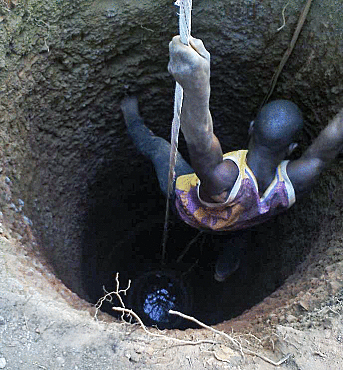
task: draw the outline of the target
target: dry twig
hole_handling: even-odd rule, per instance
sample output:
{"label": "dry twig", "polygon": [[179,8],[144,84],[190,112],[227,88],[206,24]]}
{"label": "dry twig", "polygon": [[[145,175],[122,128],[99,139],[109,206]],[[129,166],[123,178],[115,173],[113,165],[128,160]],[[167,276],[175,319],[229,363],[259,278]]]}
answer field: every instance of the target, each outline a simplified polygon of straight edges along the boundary
{"label": "dry twig", "polygon": [[177,311],[169,310],[169,314],[174,314],[189,320],[196,323],[202,327],[212,331],[230,340],[233,344],[239,348],[242,355],[244,358],[244,354],[246,354],[256,356],[262,359],[262,360],[275,366],[279,366],[289,359],[290,355],[291,354],[289,354],[282,359],[280,361],[276,362],[260,354],[249,349],[245,348],[236,340],[230,336],[226,333],[221,331],[219,331],[209,326],[190,316],[181,313]]}
{"label": "dry twig", "polygon": [[303,10],[300,15],[296,29],[294,33],[291,41],[288,48],[284,54],[282,59],[272,79],[270,88],[268,92],[261,105],[261,107],[266,104],[273,92],[276,85],[278,79],[286,63],[294,48],[305,21],[311,5],[312,1],[313,0],[307,0],[306,4]]}
{"label": "dry twig", "polygon": [[177,311],[171,310],[169,310],[169,313],[175,315],[179,316],[195,323],[202,327],[222,336],[230,340],[232,344],[239,348],[240,351],[243,357],[244,357],[243,349],[241,343],[236,340],[226,333],[213,328],[212,327],[205,324],[198,320],[193,317],[189,316]]}
{"label": "dry twig", "polygon": [[[99,299],[95,306],[96,310],[96,311],[94,316],[97,321],[97,316],[100,309],[101,308],[104,301],[111,303],[113,302],[113,296],[117,297],[120,303],[121,307],[125,308],[125,306],[120,294],[122,294],[126,295],[131,286],[131,280],[128,281],[128,287],[124,289],[120,289],[119,277],[119,273],[117,271],[115,281],[116,279],[116,290],[108,293],[104,286],[103,289],[106,295]],[[124,319],[124,316],[122,316],[122,319]]]}
{"label": "dry twig", "polygon": [[189,341],[164,335],[165,334],[156,333],[149,331],[140,318],[133,310],[121,307],[112,307],[113,310],[118,312],[122,312],[135,318],[145,333],[146,333],[151,336],[158,337],[168,340],[175,341],[185,345],[198,345],[203,343],[218,344],[218,343],[212,340],[207,340]]}
{"label": "dry twig", "polygon": [[264,361],[271,364],[271,365],[275,366],[279,366],[286,362],[289,358],[290,358],[291,354],[288,354],[283,358],[277,362],[274,361],[256,352],[252,351],[248,349],[244,349],[244,352],[247,354],[252,355],[258,357]]}

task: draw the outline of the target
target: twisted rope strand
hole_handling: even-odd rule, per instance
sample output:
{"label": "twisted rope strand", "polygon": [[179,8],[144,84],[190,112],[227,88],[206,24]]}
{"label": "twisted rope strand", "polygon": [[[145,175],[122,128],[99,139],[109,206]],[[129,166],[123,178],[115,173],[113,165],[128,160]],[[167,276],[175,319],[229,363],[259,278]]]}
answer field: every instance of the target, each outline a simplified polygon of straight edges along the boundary
{"label": "twisted rope strand", "polygon": [[[164,226],[162,246],[162,264],[165,264],[166,252],[166,246],[168,235],[168,225],[170,209],[170,197],[172,192],[175,179],[175,168],[177,155],[179,131],[180,129],[180,120],[183,98],[183,89],[180,84],[176,82],[174,104],[174,115],[172,123],[171,136],[171,147],[169,163],[168,184],[166,207]],[[192,0],[179,0],[174,4],[180,6],[179,25],[179,30],[181,42],[186,45],[189,45],[189,42],[191,30],[191,20]]]}

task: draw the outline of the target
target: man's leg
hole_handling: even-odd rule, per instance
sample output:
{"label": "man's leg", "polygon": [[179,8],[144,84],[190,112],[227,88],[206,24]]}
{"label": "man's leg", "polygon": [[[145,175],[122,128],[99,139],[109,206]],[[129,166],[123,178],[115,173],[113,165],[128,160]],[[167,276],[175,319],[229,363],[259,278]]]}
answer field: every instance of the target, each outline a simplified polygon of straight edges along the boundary
{"label": "man's leg", "polygon": [[[171,146],[170,143],[163,139],[154,135],[152,131],[145,126],[143,118],[139,115],[138,102],[136,97],[129,97],[122,100],[121,107],[127,128],[127,132],[133,141],[139,152],[148,158],[152,161],[158,178],[161,190],[165,196],[167,195],[170,151]],[[195,172],[192,168],[182,157],[178,152],[177,156],[177,160],[175,169],[176,177]]]}
{"label": "man's leg", "polygon": [[219,245],[220,250],[218,258],[215,265],[215,273],[214,277],[218,282],[222,282],[228,278],[231,275],[240,267],[241,259],[247,246],[247,243],[249,243],[249,230],[243,230],[230,233],[226,235],[214,235],[213,240],[217,247]]}

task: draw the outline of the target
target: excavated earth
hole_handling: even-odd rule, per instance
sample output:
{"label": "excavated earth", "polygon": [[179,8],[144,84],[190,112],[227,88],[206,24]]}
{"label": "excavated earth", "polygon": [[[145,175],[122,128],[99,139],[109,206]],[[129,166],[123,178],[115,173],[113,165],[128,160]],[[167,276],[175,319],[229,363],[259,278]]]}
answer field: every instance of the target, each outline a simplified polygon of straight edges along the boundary
{"label": "excavated earth", "polygon": [[[147,125],[157,134],[168,140],[172,115],[174,82],[167,72],[169,42],[177,30],[177,9],[170,0],[65,1],[61,0],[12,0],[0,2],[0,280],[0,369],[165,369],[275,369],[342,369],[343,333],[343,202],[341,196],[343,188],[342,157],[337,158],[314,186],[312,192],[295,204],[289,212],[251,231],[245,262],[239,272],[222,285],[213,280],[213,265],[218,250],[210,236],[191,248],[182,264],[171,268],[184,271],[193,292],[193,308],[189,314],[241,343],[245,355],[224,335],[190,323],[182,328],[158,332],[169,338],[154,336],[111,315],[111,303],[104,302],[104,312],[98,311],[94,304],[105,292],[116,289],[115,275],[118,271],[122,290],[139,275],[159,266],[165,202],[159,191],[152,167],[135,149],[126,134],[119,102],[127,95],[136,94]],[[292,38],[304,1],[285,0],[219,0],[215,2],[200,0],[193,3],[192,35],[202,39],[211,54],[211,108],[216,132],[225,152],[245,147],[248,127],[268,91],[272,77]],[[293,100],[304,113],[305,125],[294,157],[298,157],[343,105],[343,6],[340,0],[324,0],[313,3],[293,52],[283,70],[272,97]],[[168,247],[168,261],[174,261],[197,233],[172,217]],[[181,137],[180,151],[187,158],[185,143]],[[170,337],[194,342],[178,342]],[[121,303],[113,298],[112,304],[117,306]]]}

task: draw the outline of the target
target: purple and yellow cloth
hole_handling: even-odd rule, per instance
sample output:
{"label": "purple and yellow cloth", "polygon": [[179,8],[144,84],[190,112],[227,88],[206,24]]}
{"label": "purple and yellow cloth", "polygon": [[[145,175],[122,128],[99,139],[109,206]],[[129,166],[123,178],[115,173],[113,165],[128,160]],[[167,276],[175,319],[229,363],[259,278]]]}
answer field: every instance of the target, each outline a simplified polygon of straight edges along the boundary
{"label": "purple and yellow cloth", "polygon": [[287,174],[286,169],[288,161],[282,161],[277,168],[274,179],[261,198],[259,194],[257,181],[253,173],[246,163],[247,150],[240,150],[238,151],[226,153],[223,157],[224,160],[231,160],[236,163],[239,169],[239,175],[225,203],[208,203],[200,199],[199,192],[200,181],[195,173],[181,176],[176,179],[176,187],[175,191],[176,199],[176,207],[182,220],[191,226],[199,229],[213,231],[232,231],[247,228],[264,222],[278,214],[286,210],[295,203],[295,195],[293,186]]}

